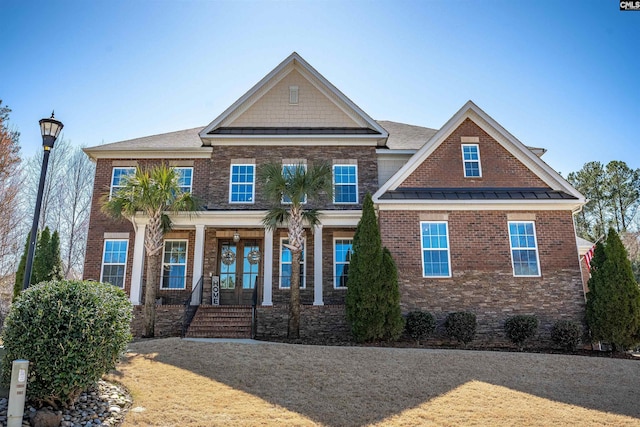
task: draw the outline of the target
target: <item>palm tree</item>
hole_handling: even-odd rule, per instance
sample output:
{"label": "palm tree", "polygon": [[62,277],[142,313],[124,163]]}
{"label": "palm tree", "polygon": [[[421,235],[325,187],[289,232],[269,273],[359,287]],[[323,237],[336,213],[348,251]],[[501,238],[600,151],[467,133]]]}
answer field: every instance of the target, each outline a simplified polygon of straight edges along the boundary
{"label": "palm tree", "polygon": [[326,163],[317,164],[307,169],[306,164],[289,165],[285,166],[277,163],[270,163],[262,166],[259,172],[259,178],[263,185],[262,193],[268,202],[272,203],[274,207],[268,211],[263,220],[265,227],[271,230],[275,229],[279,225],[286,223],[288,228],[288,243],[286,247],[291,250],[292,260],[292,272],[290,280],[290,305],[289,309],[288,338],[299,338],[300,310],[300,277],[298,273],[302,251],[304,246],[305,224],[313,226],[319,223],[319,211],[315,209],[305,209],[307,198],[312,199],[324,195],[330,198],[333,194],[331,166]]}
{"label": "palm tree", "polygon": [[114,219],[127,219],[135,225],[135,214],[140,211],[148,217],[148,223],[145,230],[144,242],[146,253],[146,281],[144,319],[144,336],[153,338],[154,334],[156,307],[155,303],[164,243],[164,235],[173,228],[169,215],[185,211],[193,211],[198,209],[198,204],[190,192],[183,192],[180,187],[179,175],[172,167],[162,164],[146,169],[136,167],[135,172],[124,179],[124,185],[113,195],[105,194],[101,200],[103,213]]}

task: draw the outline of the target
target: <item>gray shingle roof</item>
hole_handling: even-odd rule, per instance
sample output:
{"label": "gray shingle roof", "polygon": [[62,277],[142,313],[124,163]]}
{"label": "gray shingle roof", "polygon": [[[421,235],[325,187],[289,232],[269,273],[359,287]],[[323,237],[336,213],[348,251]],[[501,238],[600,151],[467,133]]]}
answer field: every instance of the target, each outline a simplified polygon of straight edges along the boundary
{"label": "gray shingle roof", "polygon": [[176,148],[198,148],[203,146],[202,142],[198,135],[204,127],[195,128],[144,137],[100,145],[87,148],[91,151],[142,150],[166,150]]}
{"label": "gray shingle roof", "polygon": [[417,150],[423,146],[438,130],[424,127],[389,121],[379,120],[381,121],[377,121],[389,134],[386,146],[390,149],[401,150],[407,149],[412,150]]}

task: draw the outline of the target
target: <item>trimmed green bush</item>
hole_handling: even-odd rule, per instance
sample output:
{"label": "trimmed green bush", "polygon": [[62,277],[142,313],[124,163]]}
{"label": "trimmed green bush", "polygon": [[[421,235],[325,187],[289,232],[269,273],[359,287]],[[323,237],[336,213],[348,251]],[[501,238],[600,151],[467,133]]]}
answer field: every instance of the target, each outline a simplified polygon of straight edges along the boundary
{"label": "trimmed green bush", "polygon": [[582,328],[578,323],[568,320],[559,320],[553,326],[551,332],[552,341],[557,345],[569,351],[575,351],[577,347],[581,342]]}
{"label": "trimmed green bush", "polygon": [[517,345],[519,350],[522,350],[524,342],[528,339],[533,338],[537,332],[539,322],[536,316],[530,315],[517,315],[507,319],[505,323],[505,332],[510,341]]}
{"label": "trimmed green bush", "polygon": [[470,312],[456,312],[448,314],[444,324],[447,337],[455,339],[459,342],[463,343],[465,346],[473,340],[475,336],[477,323],[475,314]]}
{"label": "trimmed green bush", "polygon": [[436,327],[436,322],[434,316],[430,313],[426,311],[412,311],[407,314],[406,321],[406,331],[408,335],[418,343],[422,340],[424,340],[434,332]]}
{"label": "trimmed green bush", "polygon": [[11,361],[17,359],[28,359],[30,363],[27,391],[29,399],[41,405],[48,404],[56,408],[72,404],[80,394],[107,372],[113,368],[131,339],[130,324],[132,316],[132,307],[123,291],[111,285],[97,282],[69,281],[52,281],[33,286],[21,293],[12,306],[6,319],[2,337],[6,351],[2,365],[2,382],[8,384],[11,374]]}

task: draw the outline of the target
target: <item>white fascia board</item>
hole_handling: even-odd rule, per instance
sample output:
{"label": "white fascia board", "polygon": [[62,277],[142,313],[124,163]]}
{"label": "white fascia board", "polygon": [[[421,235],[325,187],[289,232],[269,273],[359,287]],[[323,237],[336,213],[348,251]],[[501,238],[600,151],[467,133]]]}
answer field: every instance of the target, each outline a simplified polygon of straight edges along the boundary
{"label": "white fascia board", "polygon": [[378,146],[378,142],[379,136],[345,135],[314,135],[310,136],[298,135],[258,135],[254,136],[242,135],[223,137],[218,136],[208,140],[211,146],[231,146],[235,145],[252,146],[323,146],[327,145],[336,146]]}
{"label": "white fascia board", "polygon": [[585,203],[584,196],[575,189],[555,171],[534,154],[520,141],[471,101],[469,101],[440,128],[414,155],[405,165],[401,168],[374,194],[373,199],[376,200],[388,190],[394,190],[400,186],[420,164],[434,152],[441,144],[465,119],[469,118],[499,143],[553,189],[566,192],[578,198],[580,202]]}
{"label": "white fascia board", "polygon": [[128,150],[100,150],[82,149],[92,160],[115,158],[138,159],[182,159],[205,158],[211,158],[212,147],[203,147],[195,149],[191,148],[187,149],[170,149],[166,150],[155,148]]}
{"label": "white fascia board", "polygon": [[569,210],[573,212],[581,207],[582,203],[578,201],[569,201],[563,200],[559,201],[523,200],[518,201],[508,200],[497,200],[493,201],[479,200],[444,201],[440,200],[401,200],[373,200],[379,210],[391,211],[398,210],[433,210],[456,211],[500,210],[519,211],[539,211],[562,210]]}
{"label": "white fascia board", "polygon": [[[185,229],[195,228],[196,225],[202,225],[212,227],[242,227],[263,228],[263,219],[268,211],[264,210],[256,211],[237,210],[232,211],[211,211],[181,212],[176,214],[172,214],[171,217],[174,229],[180,228]],[[362,212],[361,210],[319,210],[320,223],[324,226],[347,227],[355,227],[360,219]],[[137,213],[135,217],[136,224],[148,224],[148,217],[141,213]]]}

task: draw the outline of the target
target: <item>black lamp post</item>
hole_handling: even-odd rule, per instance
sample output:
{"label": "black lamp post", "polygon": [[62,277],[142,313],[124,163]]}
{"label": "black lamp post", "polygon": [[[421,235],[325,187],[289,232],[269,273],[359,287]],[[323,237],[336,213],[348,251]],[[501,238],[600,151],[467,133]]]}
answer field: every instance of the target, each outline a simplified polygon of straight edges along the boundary
{"label": "black lamp post", "polygon": [[27,289],[30,283],[34,256],[37,236],[37,232],[46,175],[50,152],[63,126],[61,122],[54,119],[54,113],[52,112],[51,118],[39,120],[42,136],[44,153],[38,190],[33,221],[31,230],[23,284],[23,289]]}

